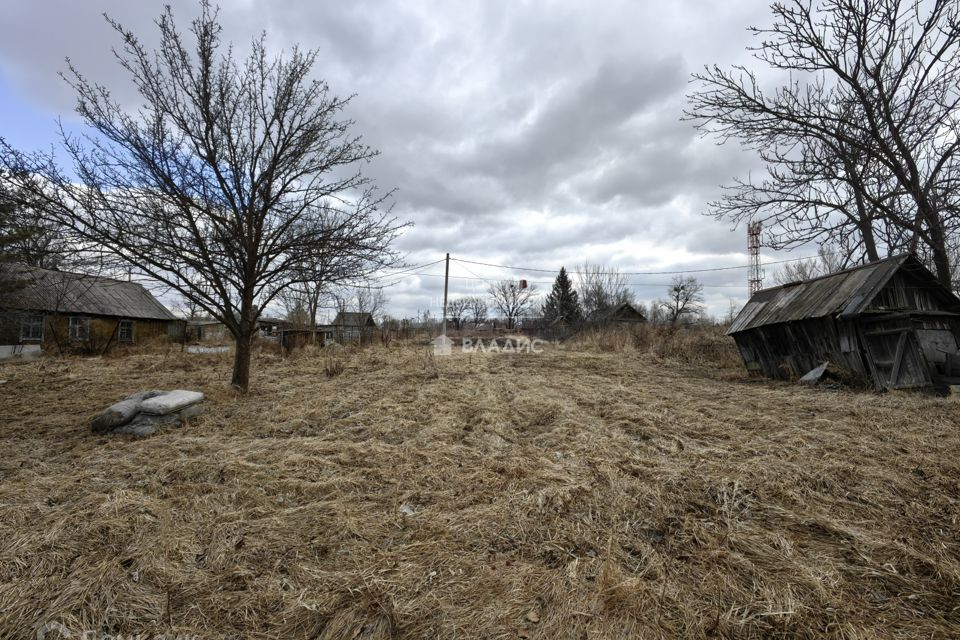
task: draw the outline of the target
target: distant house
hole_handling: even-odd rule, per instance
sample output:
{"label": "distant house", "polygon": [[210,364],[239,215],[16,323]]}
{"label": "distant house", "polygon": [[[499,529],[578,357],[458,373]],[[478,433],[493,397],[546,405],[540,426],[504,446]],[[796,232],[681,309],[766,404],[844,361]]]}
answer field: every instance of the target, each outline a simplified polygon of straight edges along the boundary
{"label": "distant house", "polygon": [[332,329],[331,334],[332,339],[340,341],[352,341],[361,340],[371,335],[376,330],[377,325],[371,313],[353,312],[339,312],[331,325]]}
{"label": "distant house", "polygon": [[591,324],[600,325],[623,325],[628,326],[647,322],[647,318],[630,304],[625,302],[611,308],[602,310],[593,314],[589,320]]}
{"label": "distant house", "polygon": [[186,321],[186,340],[193,342],[199,342],[215,344],[219,344],[232,339],[232,335],[223,323],[214,319],[195,319]]}
{"label": "distant house", "polygon": [[137,343],[149,338],[176,336],[182,329],[182,323],[139,283],[97,276],[20,266],[17,278],[24,286],[5,295],[0,313],[0,344],[13,348],[25,346],[90,351],[104,351],[117,345]]}
{"label": "distant house", "polygon": [[[211,344],[222,344],[233,341],[233,336],[227,326],[219,320],[208,318],[186,320],[187,332],[187,340],[193,342],[199,342]],[[289,330],[291,326],[289,322],[276,318],[262,317],[255,323],[260,338],[277,337],[283,331]]]}
{"label": "distant house", "polygon": [[774,378],[792,378],[803,375],[823,362],[827,361],[872,380],[878,388],[942,387],[960,382],[960,299],[940,283],[913,255],[905,254],[825,276],[758,291],[736,317],[726,333],[735,340],[747,369]]}

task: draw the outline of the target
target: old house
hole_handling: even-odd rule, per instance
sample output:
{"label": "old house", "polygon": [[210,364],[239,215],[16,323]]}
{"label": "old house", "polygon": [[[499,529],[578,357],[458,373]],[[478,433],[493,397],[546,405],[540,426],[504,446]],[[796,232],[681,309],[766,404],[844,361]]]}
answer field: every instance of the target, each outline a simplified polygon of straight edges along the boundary
{"label": "old house", "polygon": [[344,312],[342,311],[337,314],[332,324],[333,329],[331,333],[332,339],[343,342],[346,341],[356,341],[363,340],[373,335],[377,328],[377,325],[371,313],[357,312]]}
{"label": "old house", "polygon": [[182,323],[140,284],[103,277],[35,268],[21,267],[17,273],[22,286],[4,296],[0,317],[0,345],[6,345],[12,351],[25,347],[92,352],[102,352],[117,345],[131,344],[158,337],[176,336],[182,329]]}
{"label": "old house", "polygon": [[774,378],[794,378],[827,361],[873,381],[878,388],[896,389],[900,388],[943,387],[949,384],[960,384],[960,299],[941,284],[913,255],[905,254],[821,277],[758,291],[735,318],[727,332],[735,341],[748,370]]}
{"label": "old house", "polygon": [[647,322],[646,317],[630,304],[625,302],[610,308],[601,310],[590,317],[590,323],[599,325],[628,326]]}

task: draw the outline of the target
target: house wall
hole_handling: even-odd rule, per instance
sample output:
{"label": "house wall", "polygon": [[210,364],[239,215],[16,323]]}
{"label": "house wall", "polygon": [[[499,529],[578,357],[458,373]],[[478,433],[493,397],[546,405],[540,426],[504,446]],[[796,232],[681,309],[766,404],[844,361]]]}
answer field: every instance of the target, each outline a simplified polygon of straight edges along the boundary
{"label": "house wall", "polygon": [[133,342],[119,342],[119,323],[121,319],[105,316],[81,316],[89,318],[89,335],[86,340],[74,341],[69,338],[69,315],[60,315],[44,314],[43,340],[21,340],[21,324],[26,317],[40,314],[18,311],[11,311],[0,314],[0,344],[11,345],[29,344],[34,345],[41,345],[44,351],[55,352],[62,350],[85,352],[99,352],[108,347],[112,348],[126,344],[135,344],[150,340],[166,338],[173,322],[164,320],[133,319]]}
{"label": "house wall", "polygon": [[212,324],[194,325],[187,325],[187,331],[186,340],[209,344],[225,344],[233,341],[232,335],[224,324],[217,323]]}
{"label": "house wall", "polygon": [[890,313],[834,321],[829,318],[763,326],[733,335],[748,371],[759,373],[774,379],[795,379],[821,363],[827,361],[872,380],[880,388],[911,388],[942,384],[947,353],[960,354],[960,318],[951,317],[927,316],[920,312]]}
{"label": "house wall", "polygon": [[801,376],[826,360],[863,376],[870,373],[861,356],[859,339],[855,323],[823,318],[763,326],[735,334],[734,338],[748,371],[762,373],[768,377],[779,379],[791,379]]}

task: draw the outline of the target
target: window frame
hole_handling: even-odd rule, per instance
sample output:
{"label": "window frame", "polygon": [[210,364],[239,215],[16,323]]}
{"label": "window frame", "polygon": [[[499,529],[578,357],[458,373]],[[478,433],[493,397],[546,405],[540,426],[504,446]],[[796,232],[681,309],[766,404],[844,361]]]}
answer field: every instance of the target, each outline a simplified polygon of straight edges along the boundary
{"label": "window frame", "polygon": [[[118,342],[125,343],[133,343],[135,335],[134,330],[134,321],[131,319],[122,319],[118,321]],[[125,327],[129,329],[129,335],[124,338],[124,331]]]}
{"label": "window frame", "polygon": [[[45,316],[42,314],[27,314],[22,318],[20,325],[20,342],[42,342],[44,337],[45,325]],[[26,326],[35,327],[39,324],[39,336],[29,335],[25,335]]]}
{"label": "window frame", "polygon": [[[90,335],[90,318],[87,316],[70,316],[68,322],[68,333],[70,341],[84,341],[89,339]],[[82,332],[75,329],[82,328]]]}

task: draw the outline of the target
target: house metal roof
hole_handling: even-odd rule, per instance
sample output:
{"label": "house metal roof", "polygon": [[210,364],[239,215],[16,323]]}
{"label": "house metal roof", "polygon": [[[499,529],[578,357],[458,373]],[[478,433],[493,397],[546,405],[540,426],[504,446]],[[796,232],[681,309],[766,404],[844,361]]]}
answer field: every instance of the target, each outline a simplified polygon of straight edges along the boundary
{"label": "house metal roof", "polygon": [[[830,316],[851,317],[860,315],[899,269],[906,268],[920,277],[928,278],[935,286],[940,286],[935,277],[911,254],[903,254],[817,278],[758,291],[742,309],[727,331],[728,335],[767,325]],[[944,292],[960,305],[960,301],[944,287]]]}
{"label": "house metal roof", "polygon": [[176,320],[175,316],[139,283],[117,280],[104,277],[35,268],[20,267],[17,278],[27,284],[5,296],[5,304],[10,308],[37,311],[108,316],[135,319]]}

